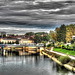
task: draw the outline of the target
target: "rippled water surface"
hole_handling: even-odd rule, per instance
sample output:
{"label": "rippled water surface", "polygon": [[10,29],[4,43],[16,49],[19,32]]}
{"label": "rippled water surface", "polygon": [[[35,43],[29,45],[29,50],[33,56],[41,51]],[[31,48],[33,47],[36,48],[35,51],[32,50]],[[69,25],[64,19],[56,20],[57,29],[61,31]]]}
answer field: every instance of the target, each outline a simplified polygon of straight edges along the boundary
{"label": "rippled water surface", "polygon": [[25,56],[19,57],[21,56],[17,57],[10,57],[4,58],[6,57],[0,57],[0,75],[75,75],[73,72],[68,71],[64,68],[62,66],[62,68],[59,66],[54,62],[50,59],[46,57],[42,56]]}

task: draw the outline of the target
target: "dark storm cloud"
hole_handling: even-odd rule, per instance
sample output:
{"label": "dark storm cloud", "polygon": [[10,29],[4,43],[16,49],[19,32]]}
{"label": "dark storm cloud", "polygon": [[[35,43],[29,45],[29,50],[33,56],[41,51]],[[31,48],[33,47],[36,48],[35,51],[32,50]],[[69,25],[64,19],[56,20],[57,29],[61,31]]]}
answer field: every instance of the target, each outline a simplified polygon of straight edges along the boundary
{"label": "dark storm cloud", "polygon": [[69,1],[71,0],[0,0],[0,25],[5,25],[5,24],[12,27],[14,25],[18,27],[22,25],[26,28],[27,27],[37,28],[36,27],[38,28],[39,26],[41,30],[42,29],[44,28],[44,29],[48,28],[50,29],[48,30],[53,29],[57,26],[59,26],[64,23],[65,24],[71,23],[75,23],[75,1],[73,0]]}

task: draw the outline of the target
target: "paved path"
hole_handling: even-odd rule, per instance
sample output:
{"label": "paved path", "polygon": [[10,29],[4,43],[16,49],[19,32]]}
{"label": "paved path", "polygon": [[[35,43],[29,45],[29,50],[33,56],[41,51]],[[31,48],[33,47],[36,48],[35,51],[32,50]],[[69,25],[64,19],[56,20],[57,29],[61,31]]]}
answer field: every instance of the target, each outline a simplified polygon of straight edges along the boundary
{"label": "paved path", "polygon": [[[58,54],[62,56],[65,56],[66,54],[58,52],[51,50],[51,51],[46,49],[46,51],[51,52]],[[75,56],[73,56],[69,55],[71,59],[75,60]]]}

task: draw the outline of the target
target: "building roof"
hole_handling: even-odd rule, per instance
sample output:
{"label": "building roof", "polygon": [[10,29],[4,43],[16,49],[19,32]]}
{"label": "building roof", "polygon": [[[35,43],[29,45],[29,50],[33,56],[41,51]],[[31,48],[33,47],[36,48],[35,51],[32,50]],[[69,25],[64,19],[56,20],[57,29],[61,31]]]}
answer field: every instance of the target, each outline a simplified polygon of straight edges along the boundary
{"label": "building roof", "polygon": [[17,40],[14,38],[2,38],[0,39],[7,40]]}

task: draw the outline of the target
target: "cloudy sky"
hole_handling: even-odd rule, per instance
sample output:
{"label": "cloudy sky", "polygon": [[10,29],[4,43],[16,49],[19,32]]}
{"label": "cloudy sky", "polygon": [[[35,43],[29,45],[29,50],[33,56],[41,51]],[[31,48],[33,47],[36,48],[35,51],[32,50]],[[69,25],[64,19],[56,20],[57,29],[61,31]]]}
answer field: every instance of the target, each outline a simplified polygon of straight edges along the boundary
{"label": "cloudy sky", "polygon": [[73,0],[0,0],[0,31],[6,31],[8,33],[23,34],[27,32],[31,32],[32,31],[37,32],[41,31],[50,32],[48,31],[53,30],[56,28],[54,27],[59,27],[60,25],[64,23],[65,24],[75,24],[75,1]]}

